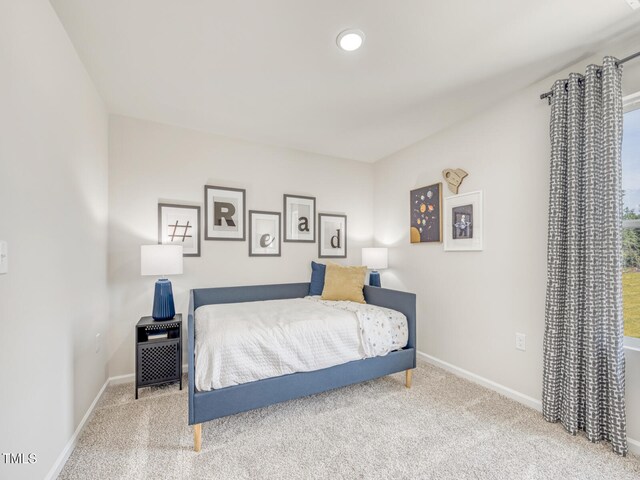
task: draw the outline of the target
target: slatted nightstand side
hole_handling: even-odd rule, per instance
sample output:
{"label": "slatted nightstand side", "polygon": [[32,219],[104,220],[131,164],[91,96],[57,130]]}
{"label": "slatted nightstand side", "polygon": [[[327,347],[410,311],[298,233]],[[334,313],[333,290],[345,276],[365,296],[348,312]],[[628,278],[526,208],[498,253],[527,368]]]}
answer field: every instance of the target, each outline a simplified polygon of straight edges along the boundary
{"label": "slatted nightstand side", "polygon": [[138,392],[140,388],[174,382],[179,382],[182,391],[182,370],[181,366],[182,352],[182,315],[177,313],[173,319],[164,321],[156,321],[151,317],[142,317],[136,326],[136,359],[135,398],[138,399]]}

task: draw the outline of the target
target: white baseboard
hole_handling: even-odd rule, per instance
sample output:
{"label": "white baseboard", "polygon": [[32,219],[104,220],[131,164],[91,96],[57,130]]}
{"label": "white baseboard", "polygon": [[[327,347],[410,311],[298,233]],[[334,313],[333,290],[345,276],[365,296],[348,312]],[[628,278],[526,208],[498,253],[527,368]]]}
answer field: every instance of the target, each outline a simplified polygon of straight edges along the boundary
{"label": "white baseboard", "polygon": [[[461,377],[483,386],[541,412],[541,401],[488,379],[436,358],[423,352],[417,351],[417,354],[428,362]],[[76,446],[77,440],[85,427],[107,386],[133,382],[136,375],[132,373],[108,378],[103,385],[81,421],[70,439],[45,478],[49,480],[56,479]],[[628,437],[628,447],[630,452],[640,456],[640,441]],[[183,364],[183,373],[188,372],[188,365]]]}
{"label": "white baseboard", "polygon": [[541,401],[488,379],[441,360],[425,353],[417,351],[417,354],[428,362],[447,371],[497,392],[507,397],[517,401],[538,411],[542,411],[542,406]]}
{"label": "white baseboard", "polygon": [[[114,385],[134,382],[135,378],[134,372],[129,374],[114,376],[109,378],[109,384]],[[183,373],[188,373],[188,365],[183,363],[182,369]]]}
{"label": "white baseboard", "polygon": [[[71,454],[75,448],[78,439],[88,421],[93,413],[96,406],[107,386],[128,383],[132,383],[135,379],[135,374],[133,373],[108,378],[103,385],[68,442],[45,478],[47,480],[55,480],[59,475]],[[188,365],[184,364],[182,368],[184,374],[188,371]]]}
{"label": "white baseboard", "polygon": [[634,454],[636,455],[640,455],[640,441],[627,437],[628,447],[629,452]]}
{"label": "white baseboard", "polygon": [[[468,371],[454,365],[422,352],[417,351],[417,355],[423,358],[428,362],[461,377],[483,386],[536,410],[541,412],[542,408],[541,401],[505,386],[481,376]],[[628,437],[627,439],[629,452],[640,455],[640,441]]]}
{"label": "white baseboard", "polygon": [[120,384],[133,382],[135,378],[135,374],[131,373],[132,374],[128,374],[110,377],[108,378],[109,385],[116,385]]}
{"label": "white baseboard", "polygon": [[71,437],[61,453],[45,478],[47,480],[52,480],[56,479],[62,470],[68,459],[75,448],[78,439],[93,412],[95,407],[109,383],[111,379],[107,379],[98,393]]}

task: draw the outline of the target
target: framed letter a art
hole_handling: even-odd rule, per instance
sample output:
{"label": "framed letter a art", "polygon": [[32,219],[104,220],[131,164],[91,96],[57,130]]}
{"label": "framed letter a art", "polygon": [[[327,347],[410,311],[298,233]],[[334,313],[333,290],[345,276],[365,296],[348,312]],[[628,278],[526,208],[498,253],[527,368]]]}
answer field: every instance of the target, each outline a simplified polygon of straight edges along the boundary
{"label": "framed letter a art", "polygon": [[244,241],[246,238],[245,230],[246,224],[245,205],[246,191],[242,189],[231,188],[205,185],[205,240],[233,240]]}
{"label": "framed letter a art", "polygon": [[315,207],[316,199],[313,197],[290,195],[284,194],[284,242],[306,242],[311,243],[315,242]]}
{"label": "framed letter a art", "polygon": [[346,215],[325,214],[321,213],[318,216],[319,240],[319,258],[347,258],[347,219]]}

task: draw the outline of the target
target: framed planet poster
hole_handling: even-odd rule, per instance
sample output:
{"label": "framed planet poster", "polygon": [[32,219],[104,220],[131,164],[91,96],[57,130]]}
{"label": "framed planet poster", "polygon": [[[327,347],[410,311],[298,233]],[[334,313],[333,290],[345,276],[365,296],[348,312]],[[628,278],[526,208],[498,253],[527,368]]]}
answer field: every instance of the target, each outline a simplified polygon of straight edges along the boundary
{"label": "framed planet poster", "polygon": [[437,242],[442,242],[442,183],[437,183],[432,185],[415,189],[410,192],[410,243]]}

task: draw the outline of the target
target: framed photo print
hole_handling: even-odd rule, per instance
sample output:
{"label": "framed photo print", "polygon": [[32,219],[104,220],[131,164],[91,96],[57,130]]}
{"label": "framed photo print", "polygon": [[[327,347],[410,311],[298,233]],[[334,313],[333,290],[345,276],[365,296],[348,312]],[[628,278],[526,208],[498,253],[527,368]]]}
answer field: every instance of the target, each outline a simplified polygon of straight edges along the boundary
{"label": "framed photo print", "polygon": [[319,238],[318,249],[320,258],[347,258],[347,219],[346,215],[328,214],[319,213],[318,218]]}
{"label": "framed photo print", "polygon": [[242,189],[205,185],[204,189],[205,197],[205,229],[204,236],[205,240],[229,240],[244,241],[246,238],[245,230],[246,222],[245,209],[246,191]]}
{"label": "framed photo print", "polygon": [[160,203],[158,206],[158,243],[164,245],[179,245],[183,246],[183,256],[188,257],[200,257],[200,207],[183,205]]}
{"label": "framed photo print", "polygon": [[476,191],[445,198],[444,203],[444,250],[449,251],[479,251],[483,250],[483,210],[482,191]]}
{"label": "framed photo print", "polygon": [[437,183],[432,185],[415,189],[410,192],[410,243],[437,242],[442,242],[442,183]]}
{"label": "framed photo print", "polygon": [[249,256],[281,256],[281,251],[280,222],[281,214],[278,212],[257,211],[249,210]]}
{"label": "framed photo print", "polygon": [[284,242],[301,242],[314,243],[316,240],[315,229],[316,201],[315,197],[300,196],[284,194]]}

